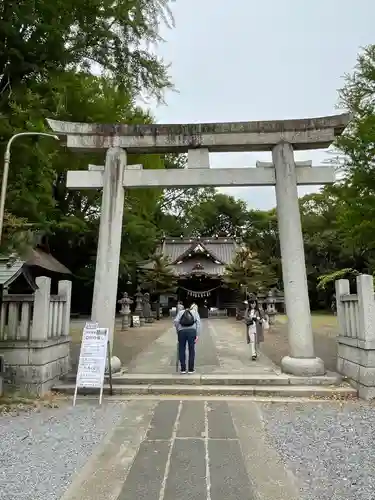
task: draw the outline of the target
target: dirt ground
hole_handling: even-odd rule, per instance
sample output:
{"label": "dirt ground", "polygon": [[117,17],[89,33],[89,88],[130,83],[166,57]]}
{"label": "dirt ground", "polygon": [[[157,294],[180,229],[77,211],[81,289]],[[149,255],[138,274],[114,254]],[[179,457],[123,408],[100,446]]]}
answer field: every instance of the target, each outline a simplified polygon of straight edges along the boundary
{"label": "dirt ground", "polygon": [[[148,347],[151,343],[161,336],[167,329],[171,327],[171,320],[169,319],[162,319],[153,323],[137,328],[130,328],[125,331],[121,331],[121,323],[117,321],[114,339],[113,355],[118,356],[123,364],[127,364],[133,358]],[[72,338],[71,349],[71,363],[73,371],[77,369],[82,334],[84,323],[80,324],[72,322],[70,332]]]}
{"label": "dirt ground", "polygon": [[[316,355],[321,358],[324,362],[327,370],[332,371],[336,371],[336,365],[337,343],[336,338],[338,331],[337,317],[329,314],[312,314],[312,322]],[[262,351],[275,363],[279,365],[283,356],[289,355],[289,351],[287,335],[287,320],[286,316],[279,315],[276,324],[272,326],[268,332],[265,332],[265,340],[261,347]]]}

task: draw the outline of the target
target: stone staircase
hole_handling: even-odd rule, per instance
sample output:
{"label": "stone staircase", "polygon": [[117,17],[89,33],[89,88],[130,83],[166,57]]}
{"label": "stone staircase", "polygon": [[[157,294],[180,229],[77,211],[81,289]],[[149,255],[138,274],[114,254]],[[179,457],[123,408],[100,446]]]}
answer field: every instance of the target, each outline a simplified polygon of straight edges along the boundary
{"label": "stone staircase", "polygon": [[[324,376],[316,377],[296,377],[278,373],[256,374],[194,374],[190,375],[170,374],[155,374],[121,373],[115,375],[112,381],[113,389],[112,396],[121,396],[158,397],[179,396],[185,398],[198,396],[247,397],[257,396],[261,397],[304,398],[324,398],[341,399],[357,397],[357,391],[347,383],[342,381],[341,377],[335,373],[329,373]],[[61,394],[73,394],[75,387],[75,375],[71,374],[56,385],[53,390]],[[80,389],[78,394],[83,395],[97,394],[98,390]],[[110,387],[107,378],[105,378],[104,393],[109,395]]]}

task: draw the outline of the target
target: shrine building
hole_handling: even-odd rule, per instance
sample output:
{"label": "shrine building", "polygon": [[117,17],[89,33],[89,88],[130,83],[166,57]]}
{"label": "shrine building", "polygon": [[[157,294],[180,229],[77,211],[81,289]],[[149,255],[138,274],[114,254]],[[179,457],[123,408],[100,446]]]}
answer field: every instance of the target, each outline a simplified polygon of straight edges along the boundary
{"label": "shrine building", "polygon": [[194,302],[198,305],[201,315],[206,316],[209,309],[214,308],[218,310],[227,310],[228,314],[235,313],[237,292],[225,286],[223,278],[226,266],[232,263],[239,246],[234,239],[228,237],[196,238],[176,238],[166,237],[156,252],[167,258],[178,280],[178,286],[176,294],[165,295],[161,297],[161,307],[169,307],[175,305],[177,301],[182,301],[186,307]]}

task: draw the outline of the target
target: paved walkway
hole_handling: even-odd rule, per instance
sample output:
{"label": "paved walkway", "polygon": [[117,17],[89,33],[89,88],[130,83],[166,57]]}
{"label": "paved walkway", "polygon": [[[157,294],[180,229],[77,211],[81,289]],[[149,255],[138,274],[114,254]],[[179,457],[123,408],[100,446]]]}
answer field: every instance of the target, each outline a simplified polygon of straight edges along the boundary
{"label": "paved walkway", "polygon": [[[373,457],[375,428],[375,411],[373,406],[355,402],[312,401],[262,402],[247,398],[183,397],[179,395],[165,398],[105,398],[100,407],[97,399],[79,399],[73,408],[70,401],[62,401],[60,407],[18,417],[0,416],[0,500],[43,500],[230,500],[342,500],[369,500],[375,488],[375,469]],[[203,329],[197,348],[197,373],[279,373],[278,368],[263,354],[253,363],[245,340],[243,324],[228,320],[203,321]],[[137,347],[124,366],[129,373],[175,373],[176,334],[168,321],[165,333],[160,332],[152,342],[143,342],[143,351]]]}
{"label": "paved walkway", "polygon": [[[202,320],[202,331],[196,347],[196,372],[205,374],[214,373],[245,373],[250,374],[279,373],[279,368],[260,352],[257,361],[251,361],[250,349],[245,340],[245,331],[243,323],[235,323],[231,320],[220,319],[216,320]],[[152,373],[156,374],[175,373],[177,350],[177,341],[175,329],[170,327],[144,350],[129,362],[124,364],[123,371],[130,373]]]}
{"label": "paved walkway", "polygon": [[[123,500],[251,500],[259,497],[255,491],[263,491],[263,498],[273,500],[298,498],[297,490],[284,468],[265,444],[265,436],[259,410],[255,402],[217,401],[210,399],[183,400],[169,398],[161,400],[135,400],[127,402],[123,421],[113,432],[101,449],[89,462],[65,495],[62,500],[104,499]],[[252,361],[249,348],[245,340],[244,324],[226,320],[203,320],[201,333],[197,346],[196,367],[198,374],[277,374],[280,370],[261,352],[257,361]],[[170,374],[175,372],[177,349],[175,328],[168,322],[166,331],[123,366],[123,372],[135,374]]]}
{"label": "paved walkway", "polygon": [[295,479],[281,462],[274,448],[268,444],[259,407],[253,402],[191,401],[151,401],[132,401],[127,403],[124,419],[115,429],[77,477],[61,500],[185,500],[296,500],[300,498]]}

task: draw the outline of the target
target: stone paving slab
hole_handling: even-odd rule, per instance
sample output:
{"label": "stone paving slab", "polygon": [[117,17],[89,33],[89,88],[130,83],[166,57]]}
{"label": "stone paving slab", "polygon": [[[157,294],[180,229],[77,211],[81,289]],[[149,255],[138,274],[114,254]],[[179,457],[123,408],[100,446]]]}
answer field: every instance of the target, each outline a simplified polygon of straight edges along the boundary
{"label": "stone paving slab", "polygon": [[210,474],[210,498],[215,499],[226,499],[247,500],[255,498],[251,490],[249,479],[246,470],[240,446],[238,439],[234,440],[214,440],[212,439],[208,441],[208,450]]}
{"label": "stone paving slab", "polygon": [[236,433],[233,424],[228,405],[226,402],[211,402],[207,404],[208,412],[207,411],[208,426],[208,437],[211,439],[230,439],[236,438]]}
{"label": "stone paving slab", "polygon": [[159,404],[157,406],[147,434],[147,440],[167,440],[172,438],[173,426],[176,420],[179,406],[179,402],[175,401],[166,401],[164,405]]}
{"label": "stone paving slab", "polygon": [[181,437],[196,438],[203,438],[205,431],[205,417],[204,406],[201,402],[197,401],[185,401],[182,406],[179,423],[177,431],[177,438]]}
{"label": "stone paving slab", "polygon": [[145,440],[141,445],[120,493],[117,500],[145,500],[158,499],[164,478],[165,470],[165,465],[167,461],[169,452],[169,441],[149,441]]}
{"label": "stone paving slab", "polygon": [[170,460],[170,468],[166,470],[167,474],[165,490],[163,497],[164,500],[199,500],[207,498],[206,463],[205,448],[205,444],[203,440],[198,440],[194,439],[176,439],[172,448]]}

